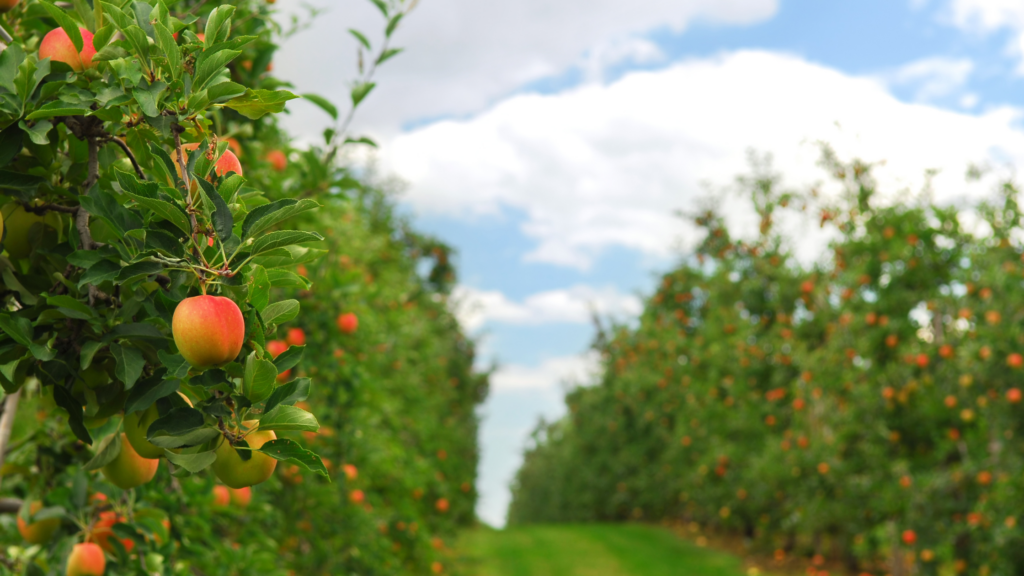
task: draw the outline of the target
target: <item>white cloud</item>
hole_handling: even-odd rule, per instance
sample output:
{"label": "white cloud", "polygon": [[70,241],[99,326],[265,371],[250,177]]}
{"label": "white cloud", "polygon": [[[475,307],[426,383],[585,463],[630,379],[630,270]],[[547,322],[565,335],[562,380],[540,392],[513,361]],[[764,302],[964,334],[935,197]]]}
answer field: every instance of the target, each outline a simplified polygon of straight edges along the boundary
{"label": "white cloud", "polygon": [[562,392],[563,387],[594,383],[593,375],[598,371],[599,361],[597,354],[592,352],[584,355],[558,357],[545,360],[538,366],[510,365],[500,367],[492,376],[490,380],[491,389],[495,391],[522,390],[541,390]]}
{"label": "white cloud", "polygon": [[[937,199],[954,202],[968,190],[963,178],[968,162],[1004,163],[1024,160],[1024,135],[1016,127],[1020,110],[1000,107],[976,116],[919,103],[900,102],[875,78],[853,77],[790,55],[760,51],[741,51],[712,58],[688,60],[659,71],[631,73],[609,85],[588,85],[554,95],[526,94],[512,97],[471,119],[442,121],[399,136],[384,149],[383,156],[392,169],[411,183],[407,199],[418,212],[468,217],[512,208],[525,214],[524,233],[538,242],[529,259],[584,268],[607,247],[620,246],[655,255],[670,255],[674,240],[691,241],[688,230],[672,211],[693,208],[708,186],[729,185],[736,174],[746,171],[748,148],[774,153],[775,165],[793,186],[824,179],[816,165],[818,141],[830,142],[841,156],[886,162],[875,171],[885,191],[922,190],[927,169],[942,168],[932,184]],[[748,222],[751,214],[732,195],[724,208],[734,224]]]}
{"label": "white cloud", "polygon": [[912,85],[916,87],[915,99],[922,102],[930,101],[950,94],[964,87],[965,83],[974,69],[974,63],[969,59],[964,58],[958,59],[939,57],[923,58],[909,63],[881,76],[882,81],[890,86]]}
{"label": "white cloud", "polygon": [[[650,60],[653,46],[636,39],[644,34],[665,28],[678,33],[697,20],[734,25],[748,24],[770,18],[777,9],[778,0],[527,0],[492,2],[476,0],[422,0],[395,33],[395,44],[409,50],[380,68],[378,92],[368,99],[357,119],[357,128],[387,135],[395,132],[403,123],[426,118],[474,113],[531,82],[561,74],[575,66],[593,65],[596,54],[603,54],[602,65],[629,59]],[[299,92],[317,92],[341,105],[348,102],[347,81],[354,75],[356,42],[346,33],[349,28],[361,29],[377,42],[375,31],[382,30],[381,15],[368,1],[312,0],[309,4],[328,9],[313,22],[311,28],[287,40],[275,58],[275,73],[295,83]],[[284,122],[298,136],[309,138],[319,135],[325,116],[309,104],[298,101],[288,107],[294,114]],[[284,6],[285,16],[303,11],[296,4]]]}
{"label": "white cloud", "polygon": [[572,287],[541,292],[529,296],[521,302],[514,302],[498,291],[483,291],[464,286],[457,287],[452,298],[457,316],[465,329],[475,331],[488,321],[493,322],[522,325],[537,325],[551,323],[586,323],[591,320],[591,310],[602,316],[636,316],[642,311],[642,304],[637,296],[622,294],[613,288],[596,289],[585,284]]}
{"label": "white cloud", "polygon": [[1024,74],[1024,3],[1017,0],[951,0],[948,6],[948,18],[955,25],[965,29],[983,33],[988,33],[1005,28],[1015,31],[1017,34],[1007,47],[1008,52],[1022,59],[1018,66],[1018,73]]}

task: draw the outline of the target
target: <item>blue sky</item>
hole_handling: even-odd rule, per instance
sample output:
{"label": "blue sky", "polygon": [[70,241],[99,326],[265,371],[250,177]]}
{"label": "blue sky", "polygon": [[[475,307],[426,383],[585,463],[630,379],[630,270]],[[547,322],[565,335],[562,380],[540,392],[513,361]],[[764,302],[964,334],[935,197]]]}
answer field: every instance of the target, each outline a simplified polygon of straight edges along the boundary
{"label": "blue sky", "polygon": [[[423,0],[396,35],[407,52],[381,70],[378,89],[354,126],[383,142],[375,161],[382,171],[407,182],[402,204],[420,228],[442,237],[457,248],[460,273],[457,309],[467,329],[480,337],[483,363],[498,362],[491,396],[483,410],[480,517],[495,525],[503,524],[508,490],[528,433],[540,417],[555,418],[562,413],[563,382],[586,383],[595,365],[585,352],[592,336],[589,309],[627,323],[639,312],[642,299],[696,236],[672,211],[691,209],[714,191],[734,228],[749,229],[749,209],[733,195],[721,193],[745,167],[748,148],[774,154],[775,165],[794,187],[821,181],[814,163],[819,139],[832,143],[842,156],[887,161],[879,171],[879,182],[897,197],[921,189],[925,169],[942,168],[932,194],[947,203],[989,192],[990,181],[964,186],[962,173],[969,162],[987,163],[998,171],[1024,160],[1024,133],[1020,122],[1024,89],[1024,4],[999,0],[863,0],[856,2],[785,0],[525,0],[513,4],[482,3],[477,0]],[[362,0],[345,0],[284,46],[276,66],[300,89],[344,102],[354,46],[332,40],[343,26],[374,30],[377,18]],[[290,108],[289,127],[298,138],[314,138],[324,124],[322,114],[300,101]],[[337,54],[338,74],[323,75],[303,60],[312,48]],[[818,237],[805,223],[793,222],[794,243],[813,258]]]}

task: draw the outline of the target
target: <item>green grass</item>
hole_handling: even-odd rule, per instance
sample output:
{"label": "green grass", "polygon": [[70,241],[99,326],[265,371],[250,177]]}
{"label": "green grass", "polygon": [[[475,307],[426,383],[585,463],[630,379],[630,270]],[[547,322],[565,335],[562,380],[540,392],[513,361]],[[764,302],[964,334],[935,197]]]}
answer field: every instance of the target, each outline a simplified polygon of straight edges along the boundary
{"label": "green grass", "polygon": [[501,531],[483,527],[465,533],[460,540],[458,550],[462,559],[462,573],[471,576],[745,576],[740,559],[722,553],[697,547],[662,528],[640,525],[589,524],[585,525],[540,525],[509,528]]}

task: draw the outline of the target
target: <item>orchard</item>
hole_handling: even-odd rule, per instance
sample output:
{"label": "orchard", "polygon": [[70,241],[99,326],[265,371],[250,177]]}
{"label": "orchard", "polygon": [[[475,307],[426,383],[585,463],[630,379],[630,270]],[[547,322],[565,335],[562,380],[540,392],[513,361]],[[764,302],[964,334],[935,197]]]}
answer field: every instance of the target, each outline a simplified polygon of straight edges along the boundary
{"label": "orchard", "polygon": [[[384,18],[379,40],[353,30],[363,59],[373,62],[354,81],[347,113],[319,95],[295,95],[269,72],[282,30],[266,0],[208,3],[202,0],[75,0],[69,3],[25,0],[0,2],[0,193],[3,197],[0,267],[0,384],[4,392],[0,423],[0,574],[122,575],[135,574],[412,574],[446,572],[445,546],[459,526],[472,522],[477,458],[475,406],[487,395],[487,375],[473,372],[474,348],[446,307],[455,279],[447,245],[416,232],[396,214],[389,190],[371,173],[353,171],[343,160],[346,146],[373,146],[372,140],[347,133],[352,113],[374,89],[373,70],[401,52],[389,43],[411,6],[400,0],[372,0]],[[275,118],[289,101],[301,97],[323,109],[326,129],[319,144],[295,149]]]}
{"label": "orchard", "polygon": [[[869,164],[840,162],[826,148],[823,162],[842,191],[832,197],[781,191],[778,176],[763,168],[741,180],[761,227],[758,234],[736,235],[716,209],[701,211],[693,220],[705,233],[696,251],[663,277],[635,327],[605,324],[593,345],[602,358],[599,381],[567,394],[568,416],[538,428],[514,486],[510,523],[640,520],[689,524],[741,538],[770,559],[805,558],[811,574],[827,573],[814,567],[830,559],[842,572],[860,575],[1011,575],[1024,573],[1024,436],[1021,391],[1024,364],[1022,218],[1018,189],[1008,181],[986,202],[960,210],[877,188]],[[791,251],[799,239],[784,237],[778,223],[811,216],[832,239],[817,265],[802,264]]]}

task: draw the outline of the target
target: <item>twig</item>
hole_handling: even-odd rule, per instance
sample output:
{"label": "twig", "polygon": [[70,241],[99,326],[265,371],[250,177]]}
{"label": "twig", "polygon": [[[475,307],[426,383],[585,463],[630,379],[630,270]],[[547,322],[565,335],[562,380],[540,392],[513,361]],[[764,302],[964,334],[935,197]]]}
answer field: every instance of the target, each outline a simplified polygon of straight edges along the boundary
{"label": "twig", "polygon": [[[2,470],[13,425],[21,393],[21,388],[12,394],[7,395],[3,402],[3,412],[0,416],[0,470]],[[0,480],[2,480],[2,475],[0,475]]]}
{"label": "twig", "polygon": [[111,137],[109,141],[113,142],[121,148],[130,160],[135,170],[137,175],[140,180],[146,180],[145,175],[136,158],[125,142],[116,137]]}
{"label": "twig", "polygon": [[19,512],[23,504],[22,500],[14,498],[0,498],[0,513],[15,513]]}

